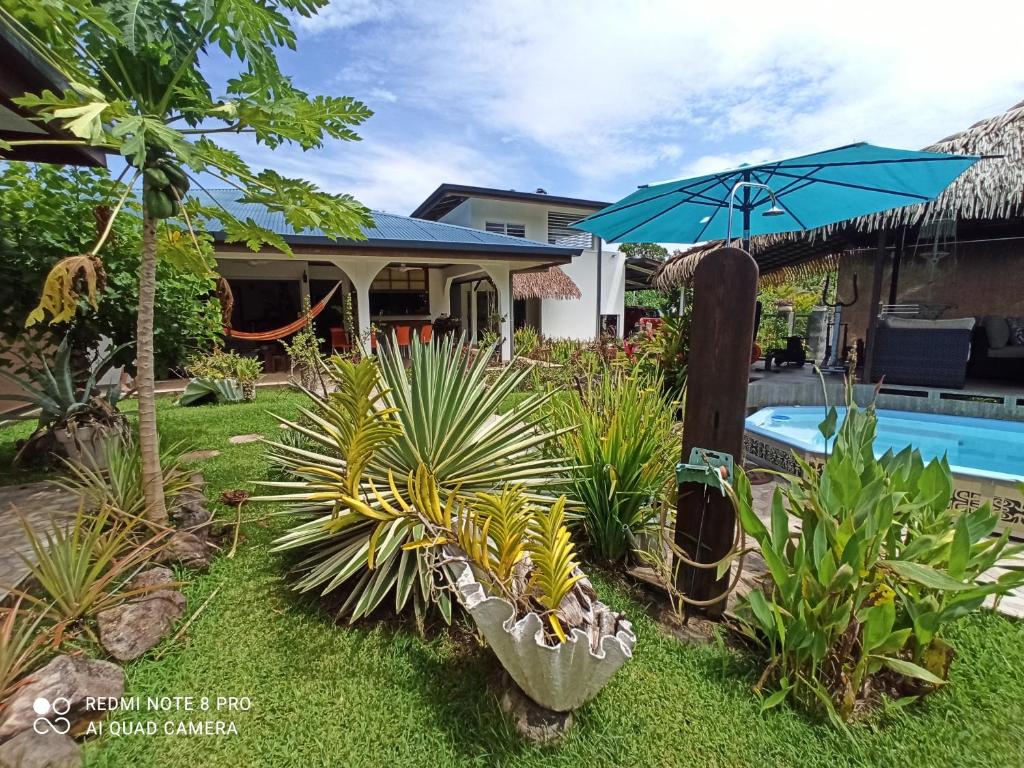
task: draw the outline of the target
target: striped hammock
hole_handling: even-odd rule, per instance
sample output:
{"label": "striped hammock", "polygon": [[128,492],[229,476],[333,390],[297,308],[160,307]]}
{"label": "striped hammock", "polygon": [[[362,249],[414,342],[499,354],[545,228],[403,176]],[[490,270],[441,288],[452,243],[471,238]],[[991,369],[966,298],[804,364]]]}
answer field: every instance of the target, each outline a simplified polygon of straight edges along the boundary
{"label": "striped hammock", "polygon": [[325,297],[314,305],[307,314],[292,322],[279,328],[261,332],[246,332],[234,330],[227,326],[223,329],[225,336],[239,340],[252,341],[273,341],[286,338],[297,332],[311,320],[315,318],[323,311],[334,294],[343,282],[339,281],[332,288]]}

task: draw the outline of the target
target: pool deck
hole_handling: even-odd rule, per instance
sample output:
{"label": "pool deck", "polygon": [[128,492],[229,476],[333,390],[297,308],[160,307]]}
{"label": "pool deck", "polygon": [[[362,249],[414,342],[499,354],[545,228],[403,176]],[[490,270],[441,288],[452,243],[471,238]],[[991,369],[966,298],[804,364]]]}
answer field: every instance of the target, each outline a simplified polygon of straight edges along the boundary
{"label": "pool deck", "polygon": [[[949,389],[895,385],[882,385],[876,401],[877,407],[895,410],[1020,421],[1024,421],[1024,383],[1012,383],[993,381],[969,380],[963,389]],[[750,368],[750,383],[748,387],[747,406],[750,412],[768,406],[803,405],[824,405],[826,392],[829,404],[842,404],[844,400],[844,379],[839,374],[824,374],[824,385],[809,363],[802,368],[786,367],[765,371],[763,361],[759,361]],[[855,397],[858,403],[865,404],[872,398],[876,385],[855,384]]]}

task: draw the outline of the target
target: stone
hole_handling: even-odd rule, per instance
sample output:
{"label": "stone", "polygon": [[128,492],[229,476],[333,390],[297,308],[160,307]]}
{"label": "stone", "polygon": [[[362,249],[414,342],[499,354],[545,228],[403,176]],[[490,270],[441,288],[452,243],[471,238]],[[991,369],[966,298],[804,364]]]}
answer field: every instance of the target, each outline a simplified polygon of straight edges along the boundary
{"label": "stone", "polygon": [[574,720],[572,712],[554,712],[538,705],[525,695],[512,680],[506,677],[503,692],[500,699],[500,705],[503,712],[510,716],[519,735],[534,744],[543,745],[555,744],[561,741],[571,727]]}
{"label": "stone", "polygon": [[212,558],[212,552],[206,541],[194,533],[186,531],[175,531],[166,541],[156,557],[157,562],[165,564],[173,564],[177,563],[195,570],[207,570]]}
{"label": "stone", "polygon": [[201,474],[191,476],[192,487],[186,488],[178,497],[176,506],[169,513],[172,521],[177,528],[193,533],[201,540],[205,542],[209,534],[209,526],[213,514],[206,508],[206,499],[202,489],[204,482]]}
{"label": "stone", "polygon": [[[184,613],[187,599],[179,591],[169,588],[155,589],[102,612],[97,615],[101,644],[112,656],[120,661],[127,661],[135,659],[157,644],[172,631],[174,624]],[[158,566],[137,575],[127,586],[128,591],[174,583],[174,576],[169,568]]]}
{"label": "stone", "polygon": [[0,768],[76,768],[82,764],[81,748],[70,736],[49,731],[43,734],[36,733],[31,727],[0,745]]}
{"label": "stone", "polygon": [[28,677],[29,681],[7,700],[5,708],[0,713],[0,739],[4,739],[27,729],[31,730],[34,721],[40,716],[33,707],[39,698],[51,703],[60,698],[67,699],[68,711],[60,716],[70,721],[72,735],[81,732],[91,720],[101,719],[103,711],[91,711],[86,708],[86,697],[120,697],[124,690],[124,673],[118,665],[108,661],[62,655],[53,659],[45,666]]}
{"label": "stone", "polygon": [[229,443],[234,445],[251,443],[261,440],[263,436],[260,434],[252,433],[254,434],[247,434],[234,436],[229,438]]}
{"label": "stone", "polygon": [[179,460],[182,462],[189,462],[209,459],[220,455],[220,450],[201,450],[199,451],[193,451],[184,453],[179,456]]}

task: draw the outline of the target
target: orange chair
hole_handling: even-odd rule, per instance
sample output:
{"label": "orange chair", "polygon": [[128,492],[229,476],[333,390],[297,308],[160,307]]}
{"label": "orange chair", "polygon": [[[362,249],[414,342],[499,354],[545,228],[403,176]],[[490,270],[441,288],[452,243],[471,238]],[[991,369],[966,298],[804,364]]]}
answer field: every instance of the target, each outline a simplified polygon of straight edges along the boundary
{"label": "orange chair", "polygon": [[404,325],[398,325],[394,327],[396,342],[401,353],[404,347],[404,353],[407,357],[411,343],[411,330],[410,326]]}
{"label": "orange chair", "polygon": [[431,342],[433,333],[433,329],[431,324],[427,323],[420,328],[420,340],[423,344],[427,344]]}
{"label": "orange chair", "polygon": [[332,351],[341,350],[348,353],[352,348],[352,344],[349,338],[346,330],[342,327],[332,327],[330,330]]}

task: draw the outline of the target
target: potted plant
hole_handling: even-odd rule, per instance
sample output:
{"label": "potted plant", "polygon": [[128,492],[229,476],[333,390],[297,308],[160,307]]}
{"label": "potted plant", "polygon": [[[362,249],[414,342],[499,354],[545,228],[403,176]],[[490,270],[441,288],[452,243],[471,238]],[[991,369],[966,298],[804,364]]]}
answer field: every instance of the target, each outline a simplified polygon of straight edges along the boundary
{"label": "potted plant", "polygon": [[18,385],[23,393],[7,396],[35,407],[25,418],[35,417],[38,408],[38,427],[18,452],[18,457],[55,453],[77,463],[103,468],[106,442],[112,437],[119,437],[125,432],[126,420],[115,408],[121,392],[118,379],[106,387],[97,383],[113,368],[113,358],[128,345],[117,346],[90,365],[90,370],[76,374],[72,366],[72,350],[67,336],[58,347],[51,362],[44,353],[38,352],[33,360],[17,355],[22,366],[13,373],[0,370],[1,375]]}
{"label": "potted plant", "polygon": [[182,405],[190,405],[213,400],[217,402],[236,402],[254,400],[256,395],[256,385],[262,372],[262,363],[258,359],[244,357],[232,351],[215,350],[210,353],[193,357],[186,366],[186,370],[191,379],[178,402]]}

